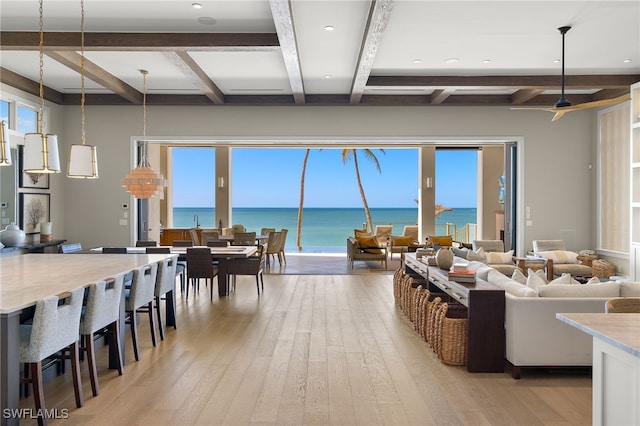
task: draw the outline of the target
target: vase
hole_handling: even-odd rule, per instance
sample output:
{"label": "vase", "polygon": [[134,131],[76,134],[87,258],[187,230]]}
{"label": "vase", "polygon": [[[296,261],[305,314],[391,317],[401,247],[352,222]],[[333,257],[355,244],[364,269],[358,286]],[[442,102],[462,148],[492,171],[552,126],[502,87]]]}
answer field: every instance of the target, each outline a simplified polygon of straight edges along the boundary
{"label": "vase", "polygon": [[436,262],[437,266],[441,269],[449,270],[453,264],[454,257],[452,252],[448,247],[444,246],[439,249],[436,255]]}
{"label": "vase", "polygon": [[0,231],[0,242],[8,247],[19,247],[24,243],[26,236],[25,232],[18,227],[13,221],[11,224],[6,226],[4,230]]}

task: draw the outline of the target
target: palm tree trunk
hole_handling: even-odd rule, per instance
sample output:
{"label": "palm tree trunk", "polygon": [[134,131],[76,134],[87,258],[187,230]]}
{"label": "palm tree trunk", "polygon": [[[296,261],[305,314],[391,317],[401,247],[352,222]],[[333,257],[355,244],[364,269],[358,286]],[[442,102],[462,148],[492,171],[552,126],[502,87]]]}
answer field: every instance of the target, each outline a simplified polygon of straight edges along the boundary
{"label": "palm tree trunk", "polygon": [[368,228],[370,232],[373,232],[373,224],[368,204],[366,198],[363,186],[361,180],[359,172],[359,168],[356,150],[353,150],[353,156],[356,175],[357,181],[367,220]]}
{"label": "palm tree trunk", "polygon": [[300,183],[300,191],[299,206],[297,220],[297,229],[296,244],[299,250],[302,250],[301,241],[302,221],[304,198],[305,178],[306,172],[306,168],[309,155],[311,149],[306,149],[305,155],[303,161]]}

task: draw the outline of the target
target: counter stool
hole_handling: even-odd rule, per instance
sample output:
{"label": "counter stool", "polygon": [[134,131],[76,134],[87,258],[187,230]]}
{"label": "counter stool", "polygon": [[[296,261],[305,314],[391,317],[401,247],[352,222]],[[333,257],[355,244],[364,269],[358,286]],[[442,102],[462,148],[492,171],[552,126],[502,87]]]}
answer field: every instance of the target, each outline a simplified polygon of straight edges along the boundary
{"label": "counter stool", "polygon": [[85,308],[80,321],[81,350],[86,351],[93,396],[97,396],[99,392],[98,380],[95,359],[94,334],[106,328],[110,329],[111,334],[109,344],[115,345],[117,368],[119,375],[123,375],[123,363],[121,357],[121,352],[119,332],[119,316],[124,278],[124,273],[111,279],[90,284]]}
{"label": "counter stool", "polygon": [[[30,372],[29,378],[23,379],[23,382],[32,384],[36,409],[38,413],[45,413],[41,363],[47,357],[69,347],[76,405],[79,409],[84,404],[79,367],[78,333],[84,294],[84,288],[79,287],[69,292],[37,301],[32,325],[20,325],[19,361],[25,363]],[[47,425],[47,420],[46,416],[38,416],[38,425]]]}
{"label": "counter stool", "polygon": [[155,284],[157,275],[158,263],[153,263],[133,270],[133,279],[130,289],[125,289],[125,311],[127,315],[127,322],[130,326],[134,352],[135,360],[139,360],[137,329],[136,317],[138,309],[146,305],[148,307],[150,327],[152,342],[153,346],[156,346],[155,326],[153,311]]}

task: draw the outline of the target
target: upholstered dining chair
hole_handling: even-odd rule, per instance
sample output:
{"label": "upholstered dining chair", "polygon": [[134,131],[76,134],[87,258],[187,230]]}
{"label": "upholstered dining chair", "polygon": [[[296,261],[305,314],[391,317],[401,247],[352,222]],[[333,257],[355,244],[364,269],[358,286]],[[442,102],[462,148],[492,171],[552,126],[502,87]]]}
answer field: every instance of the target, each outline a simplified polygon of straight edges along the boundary
{"label": "upholstered dining chair", "polygon": [[206,245],[209,247],[228,247],[229,245],[229,241],[222,240],[219,240],[215,241],[208,241]]}
{"label": "upholstered dining chair", "polygon": [[256,255],[253,255],[246,258],[232,258],[227,260],[227,270],[230,275],[232,275],[232,283],[234,291],[236,287],[236,275],[255,275],[258,294],[260,296],[260,286],[264,291],[264,286],[263,273],[266,255],[266,251],[263,246],[259,246]]}
{"label": "upholstered dining chair", "polygon": [[216,230],[207,230],[203,229],[201,232],[201,244],[203,245],[207,245],[211,241],[220,241],[219,234],[220,233]]}
{"label": "upholstered dining chair", "polygon": [[127,250],[126,247],[103,247],[102,249],[102,253],[105,254],[127,254]]}
{"label": "upholstered dining chair", "polygon": [[279,260],[280,262],[280,257],[286,266],[286,257],[285,252],[286,240],[288,232],[288,229],[282,228],[280,232],[280,235],[278,241],[278,251]]}
{"label": "upholstered dining chair", "polygon": [[640,297],[621,297],[617,298],[610,299],[606,302],[605,307],[605,313],[640,313]]}
{"label": "upholstered dining chair", "polygon": [[[184,286],[186,277],[186,262],[181,261],[177,261],[176,266],[175,275],[180,278],[181,292],[185,291],[184,290]],[[146,247],[146,254],[170,254],[170,248],[168,247]]]}
{"label": "upholstered dining chair", "polygon": [[592,277],[593,271],[590,266],[580,263],[577,259],[577,253],[570,251],[566,251],[564,240],[532,240],[534,254],[546,258],[547,279],[552,280],[556,276],[561,276],[564,272],[573,276]]}
{"label": "upholstered dining chair", "polygon": [[189,229],[189,234],[192,242],[194,246],[199,246],[200,244],[200,238],[199,236],[196,228],[193,228]]}
{"label": "upholstered dining chair", "polygon": [[198,247],[191,248],[187,248],[186,259],[187,257],[187,275],[186,296],[188,300],[189,294],[189,287],[194,286],[194,293],[199,287],[199,280],[203,278],[210,284],[211,300],[213,300],[213,278],[218,275],[218,267],[213,264],[211,254],[210,248]]}
{"label": "upholstered dining chair", "polygon": [[81,317],[79,329],[81,340],[81,351],[86,352],[92,392],[95,397],[99,394],[99,389],[95,355],[94,334],[108,327],[111,334],[109,344],[115,344],[116,363],[119,376],[123,374],[123,361],[120,356],[121,352],[119,332],[119,317],[124,277],[124,273],[110,279],[90,284],[84,310]]}
{"label": "upholstered dining chair", "polygon": [[233,245],[246,246],[256,245],[256,232],[235,232],[234,235]]}
{"label": "upholstered dining chair", "polygon": [[173,240],[172,242],[172,246],[177,247],[193,247],[194,245],[192,240]]}
{"label": "upholstered dining chair", "polygon": [[[161,312],[161,300],[164,295],[165,304],[170,304],[174,313],[175,311],[175,294],[173,297],[169,297],[168,293],[175,290],[175,279],[176,275],[177,259],[173,258],[166,258],[159,262],[154,293],[158,325],[161,340],[164,340],[165,335],[164,330],[164,325]],[[174,329],[177,327],[174,323]]]}
{"label": "upholstered dining chair", "polygon": [[78,287],[70,292],[56,296],[52,296],[38,301],[37,300],[32,323],[20,325],[19,337],[19,361],[26,364],[25,368],[29,371],[28,378],[22,379],[23,383],[30,383],[33,389],[34,399],[39,425],[46,425],[45,406],[42,377],[42,361],[46,358],[68,348],[70,352],[73,382],[76,406],[80,409],[84,404],[84,400],[80,375],[78,337],[84,292],[84,288]]}
{"label": "upholstered dining chair", "polygon": [[261,227],[260,235],[263,235],[268,236],[270,232],[274,232],[275,230],[275,228],[273,228],[263,227],[262,229]]}
{"label": "upholstered dining chair", "polygon": [[136,316],[140,307],[146,306],[149,314],[149,319],[152,343],[156,347],[155,322],[153,312],[155,286],[158,267],[157,262],[152,264],[138,268],[133,271],[133,279],[130,289],[125,291],[125,311],[127,315],[127,322],[130,326],[134,352],[135,360],[139,361],[139,350]]}
{"label": "upholstered dining chair", "polygon": [[232,235],[235,235],[235,233],[240,232],[246,232],[246,229],[244,225],[240,224],[235,224],[231,227],[230,231]]}

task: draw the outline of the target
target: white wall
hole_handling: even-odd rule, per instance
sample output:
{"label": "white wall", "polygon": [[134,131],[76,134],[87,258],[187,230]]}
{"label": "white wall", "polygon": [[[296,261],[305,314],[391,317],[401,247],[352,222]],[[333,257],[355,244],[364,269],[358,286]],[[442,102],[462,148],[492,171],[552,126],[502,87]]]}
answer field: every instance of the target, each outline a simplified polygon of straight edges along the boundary
{"label": "white wall", "polygon": [[[281,106],[265,107],[218,106],[147,106],[147,136],[208,137],[319,136],[334,137],[357,136],[389,137],[392,146],[394,137],[476,137],[511,136],[524,138],[523,154],[524,190],[519,195],[531,211],[532,226],[524,228],[524,250],[530,250],[532,239],[569,237],[571,249],[591,248],[594,244],[593,188],[595,131],[595,113],[588,111],[573,112],[556,122],[550,122],[551,114],[539,111],[512,111],[505,107],[353,107]],[[98,146],[100,179],[96,181],[79,181],[56,176],[56,192],[61,192],[64,203],[64,215],[55,219],[56,235],[74,241],[81,241],[84,246],[130,244],[130,228],[118,225],[122,215],[122,203],[132,202],[120,185],[120,181],[131,168],[130,151],[131,136],[142,134],[142,106],[86,106],[87,142]],[[64,107],[62,126],[65,130],[63,141],[70,142],[79,139],[80,129],[79,107]]]}

